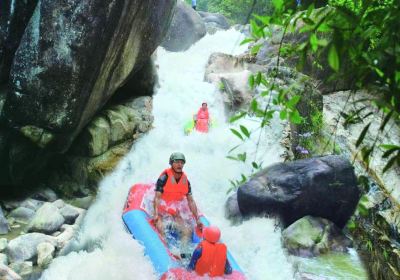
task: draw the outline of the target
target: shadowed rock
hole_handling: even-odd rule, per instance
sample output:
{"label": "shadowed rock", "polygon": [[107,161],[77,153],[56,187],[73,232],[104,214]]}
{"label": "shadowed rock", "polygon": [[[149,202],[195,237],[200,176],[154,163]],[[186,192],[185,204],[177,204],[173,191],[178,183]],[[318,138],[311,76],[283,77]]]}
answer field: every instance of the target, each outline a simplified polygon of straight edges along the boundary
{"label": "shadowed rock", "polygon": [[171,13],[176,0],[154,1],[118,1],[114,0],[76,1],[64,2],[45,0],[39,2],[25,32],[15,56],[11,72],[12,92],[8,95],[4,110],[9,123],[39,147],[52,147],[55,151],[63,152],[69,147],[73,139],[132,73],[138,71],[149,58],[161,41],[168,27]]}
{"label": "shadowed rock", "polygon": [[7,220],[4,216],[2,208],[0,206],[0,234],[4,234],[8,233],[9,229],[8,221]]}
{"label": "shadowed rock", "polygon": [[286,163],[281,163],[273,165],[257,173],[249,182],[239,187],[237,194],[239,208],[242,215],[263,215],[267,214],[279,216],[286,226],[303,217],[308,215],[325,218],[335,223],[338,227],[342,228],[353,213],[358,202],[360,194],[353,168],[349,161],[339,156],[325,156],[323,157],[313,158]]}
{"label": "shadowed rock", "polygon": [[9,0],[4,0],[0,2],[0,84],[8,81],[11,66],[14,55],[17,49],[26,27],[38,1],[38,0],[13,1]]}

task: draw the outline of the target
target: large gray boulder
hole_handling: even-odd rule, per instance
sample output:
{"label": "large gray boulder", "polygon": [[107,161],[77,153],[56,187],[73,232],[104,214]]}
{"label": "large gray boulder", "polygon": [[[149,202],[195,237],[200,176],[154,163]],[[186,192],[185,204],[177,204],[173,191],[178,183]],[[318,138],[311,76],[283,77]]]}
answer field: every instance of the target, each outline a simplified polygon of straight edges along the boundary
{"label": "large gray boulder", "polygon": [[39,147],[50,147],[59,152],[66,151],[76,136],[113,94],[127,79],[131,74],[137,72],[150,57],[165,35],[176,0],[156,1],[158,0],[142,1],[138,0],[126,1],[109,0],[81,1],[76,0],[64,2],[48,0],[42,0],[37,5],[34,13],[26,29],[14,58],[11,73],[12,90],[7,99],[4,110],[9,123]]}
{"label": "large gray boulder", "polygon": [[184,2],[179,0],[169,29],[164,41],[162,45],[166,50],[175,52],[184,51],[188,49],[192,45],[206,35],[206,28],[204,22],[201,18],[200,15]]}
{"label": "large gray boulder", "polygon": [[301,218],[308,215],[325,218],[333,222],[340,228],[344,226],[353,213],[360,197],[360,191],[357,185],[357,179],[354,173],[353,167],[347,159],[339,156],[326,156],[294,161],[289,163],[279,163],[271,166],[257,173],[250,181],[239,187],[237,194],[238,203],[241,214],[246,216],[253,215],[263,215],[267,214],[279,216],[286,227]]}

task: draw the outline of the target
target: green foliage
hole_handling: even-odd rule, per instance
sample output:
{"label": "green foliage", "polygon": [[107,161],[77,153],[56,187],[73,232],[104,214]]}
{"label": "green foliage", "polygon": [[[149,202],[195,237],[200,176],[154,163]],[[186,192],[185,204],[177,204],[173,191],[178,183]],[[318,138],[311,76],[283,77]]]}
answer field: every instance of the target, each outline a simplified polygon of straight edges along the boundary
{"label": "green foliage", "polygon": [[364,217],[368,216],[369,212],[367,205],[369,201],[367,196],[365,195],[363,195],[360,199],[358,204],[357,206],[356,213]]}
{"label": "green foliage", "polygon": [[[376,88],[379,94],[369,100],[385,117],[377,134],[383,134],[390,120],[400,123],[400,36],[398,21],[400,17],[400,2],[393,0],[367,1],[355,0],[330,0],[328,5],[321,5],[321,1],[302,1],[302,6],[296,7],[293,1],[277,1],[272,1],[275,7],[274,13],[270,15],[257,17],[252,23],[252,41],[256,42],[260,38],[265,38],[271,26],[279,26],[283,32],[283,38],[287,33],[296,32],[301,33],[307,39],[297,46],[289,48],[282,42],[280,48],[280,54],[298,59],[298,68],[302,70],[308,57],[312,57],[313,65],[325,71],[330,71],[330,75],[324,82],[343,79],[352,81],[351,88],[354,92],[359,89],[366,88]],[[356,145],[360,148],[362,158],[367,165],[373,155],[377,141],[370,145],[363,144],[367,134],[375,133],[369,131],[370,123],[366,123],[358,138]],[[383,171],[385,172],[393,166],[400,166],[400,150],[393,148],[386,151],[385,156],[387,163]],[[363,108],[343,116],[345,120],[345,126],[361,121],[372,114],[372,112],[365,112]],[[280,116],[285,117],[284,110]],[[316,6],[323,6],[319,9],[315,9]],[[386,145],[379,147],[385,149]]]}
{"label": "green foliage", "polygon": [[[390,119],[400,123],[400,54],[398,22],[400,15],[399,1],[390,0],[375,1],[345,0],[331,0],[325,7],[326,1],[302,1],[302,6],[296,7],[293,1],[273,0],[274,12],[255,17],[250,21],[251,29],[251,37],[244,40],[242,44],[255,42],[251,50],[251,54],[257,54],[261,46],[256,43],[259,39],[269,37],[274,32],[281,32],[282,36],[280,43],[277,64],[274,70],[266,75],[259,73],[250,77],[249,84],[252,89],[258,88],[263,90],[258,98],[265,98],[264,102],[256,98],[251,103],[248,111],[241,112],[231,118],[232,124],[247,116],[256,117],[260,122],[259,132],[269,124],[275,113],[279,113],[280,118],[308,127],[311,135],[318,136],[323,122],[321,112],[316,111],[311,114],[311,123],[305,121],[300,115],[296,108],[301,96],[292,93],[292,88],[283,88],[276,82],[280,69],[280,56],[297,58],[297,69],[302,69],[307,62],[307,58],[312,57],[313,65],[330,74],[324,82],[342,79],[352,80],[352,90],[373,87],[378,88],[382,94],[370,101],[385,115],[378,133],[383,133]],[[360,149],[362,158],[368,164],[376,146],[376,142],[372,145],[365,145],[364,141],[371,123],[367,123],[359,136],[356,144]],[[400,166],[400,146],[386,144],[379,147],[386,151],[384,155],[388,160],[383,172],[395,165]],[[372,114],[364,109],[359,109],[344,116],[346,126],[361,121]],[[302,33],[306,39],[296,46],[285,43],[287,33]],[[246,141],[253,132],[246,130],[241,125],[240,129],[232,129],[232,133],[242,141]],[[306,154],[313,144],[310,139],[305,138],[299,149]],[[358,207],[359,215],[368,215],[368,210],[362,200]],[[247,158],[239,155],[229,157],[246,163]],[[250,176],[245,176],[235,181],[236,185],[245,181]],[[337,145],[333,143],[334,152],[339,152]],[[319,9],[314,8],[318,6],[324,6]],[[239,148],[235,147],[231,152]]]}

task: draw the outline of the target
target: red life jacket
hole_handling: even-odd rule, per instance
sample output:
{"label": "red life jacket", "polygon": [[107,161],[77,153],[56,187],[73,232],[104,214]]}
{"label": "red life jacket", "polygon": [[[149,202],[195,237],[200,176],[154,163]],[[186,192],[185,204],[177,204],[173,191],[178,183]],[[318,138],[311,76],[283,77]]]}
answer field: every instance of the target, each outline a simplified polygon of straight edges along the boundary
{"label": "red life jacket", "polygon": [[167,174],[168,178],[166,183],[163,189],[163,192],[161,197],[167,204],[171,202],[175,202],[183,200],[188,193],[189,191],[189,184],[185,173],[182,173],[182,175],[179,181],[180,182],[176,182],[172,168],[170,168],[163,171],[163,172],[160,176]]}
{"label": "red life jacket", "polygon": [[198,260],[196,264],[195,269],[196,273],[201,276],[207,274],[211,277],[219,276],[223,276],[224,274],[227,255],[227,248],[225,244],[219,243],[214,244],[204,240],[199,244],[202,248],[202,255]]}
{"label": "red life jacket", "polygon": [[207,119],[208,121],[209,117],[209,114],[208,109],[204,110],[203,109],[199,109],[198,113],[197,114],[197,119]]}
{"label": "red life jacket", "polygon": [[209,119],[209,114],[208,109],[206,110],[199,109],[198,114],[197,112],[196,130],[200,132],[208,132],[208,131],[209,125],[208,127]]}

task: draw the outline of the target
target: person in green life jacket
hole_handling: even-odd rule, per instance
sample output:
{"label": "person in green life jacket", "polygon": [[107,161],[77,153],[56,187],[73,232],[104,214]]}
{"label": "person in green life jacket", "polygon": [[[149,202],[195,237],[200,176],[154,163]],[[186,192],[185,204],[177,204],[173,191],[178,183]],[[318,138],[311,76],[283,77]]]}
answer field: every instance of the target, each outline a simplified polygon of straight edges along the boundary
{"label": "person in green life jacket", "polygon": [[202,224],[199,219],[197,207],[192,195],[190,183],[186,175],[183,171],[183,167],[186,162],[185,156],[182,153],[176,152],[171,155],[169,161],[171,168],[164,170],[159,177],[156,183],[154,205],[154,215],[153,220],[158,231],[165,238],[165,230],[164,221],[167,216],[172,219],[173,225],[181,235],[183,244],[187,244],[190,239],[192,232],[192,228],[191,221],[183,217],[181,212],[184,200],[187,200],[187,205],[199,229],[201,230]]}

